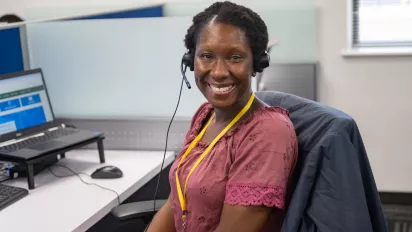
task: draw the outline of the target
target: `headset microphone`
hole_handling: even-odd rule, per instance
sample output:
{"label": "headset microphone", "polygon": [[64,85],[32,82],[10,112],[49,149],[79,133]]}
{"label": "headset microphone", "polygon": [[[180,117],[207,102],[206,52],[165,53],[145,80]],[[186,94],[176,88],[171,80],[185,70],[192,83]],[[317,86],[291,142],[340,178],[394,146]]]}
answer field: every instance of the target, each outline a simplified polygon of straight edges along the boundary
{"label": "headset microphone", "polygon": [[184,61],[182,59],[181,65],[181,69],[182,77],[185,82],[188,89],[191,89],[191,86],[185,74],[186,73],[187,65],[184,65]]}
{"label": "headset microphone", "polygon": [[[156,209],[156,202],[158,190],[160,182],[161,172],[162,172],[165,161],[168,144],[168,138],[170,129],[175,116],[178,109],[182,93],[183,86],[183,82],[185,82],[189,90],[190,88],[191,90],[191,86],[187,79],[185,75],[186,70],[188,66],[191,67],[191,65],[187,63],[187,59],[186,61],[185,56],[184,54],[181,65],[182,80],[181,82],[179,94],[177,104],[175,110],[168,126],[168,128],[166,132],[166,137],[164,153],[162,162],[159,174],[157,178],[157,182],[153,200],[153,212],[155,215]],[[151,220],[144,231],[146,232],[152,221]]]}

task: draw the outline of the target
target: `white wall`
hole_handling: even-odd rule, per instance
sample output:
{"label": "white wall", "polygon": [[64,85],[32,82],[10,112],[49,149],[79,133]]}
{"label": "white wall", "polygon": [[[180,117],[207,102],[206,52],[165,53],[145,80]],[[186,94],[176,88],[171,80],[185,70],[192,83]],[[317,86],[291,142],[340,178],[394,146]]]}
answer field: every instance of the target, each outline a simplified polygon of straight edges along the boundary
{"label": "white wall", "polygon": [[[119,8],[119,9],[132,6],[138,6],[142,4],[153,3],[157,3],[192,2],[214,2],[214,0],[0,0],[0,15],[8,13],[14,13],[19,15],[27,20],[31,20],[44,19],[44,17],[66,16],[74,12],[79,13],[92,13],[101,10],[111,10]],[[275,1],[263,0],[256,0],[252,3],[248,0],[231,0],[236,3],[258,6],[264,4],[270,3],[271,6],[275,2],[280,4],[277,5],[289,5],[313,4],[314,0],[279,0]],[[175,6],[180,10],[179,6]]]}
{"label": "white wall", "polygon": [[[317,12],[313,0],[281,0],[275,1],[259,0],[255,1],[245,0],[235,0],[235,2],[250,8],[259,14],[265,22],[267,26],[270,39],[276,40],[278,43],[271,50],[270,54],[272,63],[312,63],[317,61],[317,22],[316,18]],[[183,16],[188,16],[192,17],[210,5],[213,0],[198,2],[178,2],[165,4],[164,9],[164,14],[166,17]]]}
{"label": "white wall", "polygon": [[[178,46],[191,23],[191,17],[158,17],[154,18],[107,20],[86,20],[62,21],[27,25],[28,44],[30,56],[31,68],[42,68],[48,88],[51,101],[56,117],[71,118],[143,119],[164,119],[169,120],[175,109],[182,78],[180,68],[180,60],[185,50],[184,46]],[[201,104],[206,101],[204,97],[196,87],[193,72],[187,72],[187,78],[193,87],[190,91],[184,86],[176,118],[189,120]],[[164,63],[152,62],[160,57]],[[164,98],[158,96],[169,96]]]}
{"label": "white wall", "polygon": [[412,136],[412,125],[410,121],[412,117],[412,57],[379,57],[345,58],[340,55],[340,51],[345,48],[346,40],[347,17],[346,12],[346,0],[335,1],[325,0],[316,0],[319,7],[319,45],[320,72],[318,86],[320,101],[344,111],[354,117],[360,128],[369,156],[377,183],[380,190],[407,191],[412,192],[412,153],[409,147]]}
{"label": "white wall", "polygon": [[[8,13],[15,13],[23,17],[26,13],[27,9],[34,8],[51,8],[74,7],[99,6],[116,6],[133,4],[137,3],[156,2],[161,2],[156,0],[0,0],[0,15]],[[167,0],[172,1],[174,0]]]}

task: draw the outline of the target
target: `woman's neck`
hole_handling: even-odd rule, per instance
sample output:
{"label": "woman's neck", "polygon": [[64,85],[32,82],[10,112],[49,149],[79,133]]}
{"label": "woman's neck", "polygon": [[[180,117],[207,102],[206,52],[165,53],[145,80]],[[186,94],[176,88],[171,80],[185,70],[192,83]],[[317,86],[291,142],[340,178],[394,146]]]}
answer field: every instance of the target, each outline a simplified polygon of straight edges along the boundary
{"label": "woman's neck", "polygon": [[216,123],[223,124],[229,123],[240,111],[243,107],[239,106],[233,106],[233,107],[222,109],[224,108],[214,108],[215,118]]}
{"label": "woman's neck", "polygon": [[[246,97],[242,98],[239,102],[232,106],[227,108],[214,108],[215,118],[215,122],[219,124],[226,124],[228,123],[235,118],[238,113],[245,107],[251,95],[249,94],[250,95],[246,95]],[[247,114],[253,111],[263,105],[259,100],[255,98],[250,108],[246,114]]]}

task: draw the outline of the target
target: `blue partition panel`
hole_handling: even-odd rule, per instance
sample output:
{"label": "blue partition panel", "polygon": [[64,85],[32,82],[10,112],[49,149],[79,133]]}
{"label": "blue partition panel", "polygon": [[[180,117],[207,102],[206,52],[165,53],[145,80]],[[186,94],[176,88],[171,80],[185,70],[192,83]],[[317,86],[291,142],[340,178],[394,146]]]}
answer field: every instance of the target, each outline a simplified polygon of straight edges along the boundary
{"label": "blue partition panel", "polygon": [[0,30],[0,75],[8,73],[20,71],[24,70],[23,60],[22,53],[19,28],[9,28],[11,29]]}
{"label": "blue partition panel", "polygon": [[158,6],[156,7],[151,7],[139,9],[134,9],[134,10],[118,12],[99,15],[91,16],[87,17],[77,18],[75,20],[96,19],[108,19],[129,18],[135,18],[156,17],[163,17],[163,8],[162,6]]}

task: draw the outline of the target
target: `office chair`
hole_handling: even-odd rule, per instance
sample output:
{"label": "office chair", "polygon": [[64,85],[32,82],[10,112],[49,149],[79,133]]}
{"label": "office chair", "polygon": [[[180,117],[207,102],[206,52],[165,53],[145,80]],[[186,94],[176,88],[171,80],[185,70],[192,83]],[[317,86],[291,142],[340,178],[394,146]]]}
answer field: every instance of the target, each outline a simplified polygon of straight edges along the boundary
{"label": "office chair", "polygon": [[[328,191],[327,189],[322,189],[322,178],[330,178],[320,175],[326,172],[323,168],[332,160],[344,163],[350,159],[348,154],[343,154],[333,150],[324,152],[327,143],[336,143],[338,137],[353,139],[347,147],[352,146],[363,154],[367,154],[360,139],[356,137],[360,135],[355,122],[349,115],[332,108],[307,99],[284,93],[272,91],[256,92],[256,97],[271,106],[279,106],[289,111],[291,120],[295,126],[299,147],[299,156],[295,174],[295,190],[291,195],[289,205],[283,227],[282,232],[331,231],[334,226],[340,226],[341,218],[327,211],[336,206],[338,210],[342,210],[347,205],[328,205],[319,198],[323,190]],[[357,198],[350,198],[351,202],[343,202],[349,205],[359,205],[358,212],[355,213],[356,219],[340,231],[363,232],[373,227],[373,231],[387,232],[386,226],[378,193],[367,158],[360,155],[355,154],[355,161],[360,163],[347,164],[355,171],[351,173],[341,173],[345,171],[336,166],[335,176],[348,175],[340,179],[336,179],[337,183],[333,183],[338,189],[346,177],[354,180],[352,189],[348,191],[339,189],[343,193],[354,194]],[[112,210],[112,214],[119,220],[148,220],[147,216],[154,213],[145,211],[147,205],[153,205],[152,201],[131,203],[135,205],[122,205]],[[326,156],[328,160],[322,160],[322,156]],[[362,192],[365,188],[369,193]],[[329,168],[334,169],[333,163]]]}

